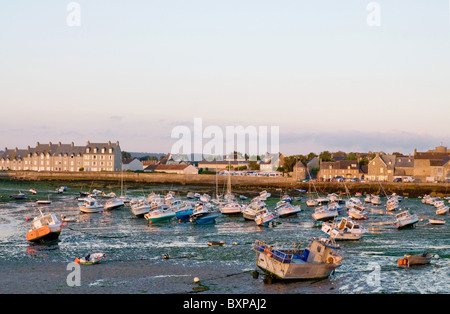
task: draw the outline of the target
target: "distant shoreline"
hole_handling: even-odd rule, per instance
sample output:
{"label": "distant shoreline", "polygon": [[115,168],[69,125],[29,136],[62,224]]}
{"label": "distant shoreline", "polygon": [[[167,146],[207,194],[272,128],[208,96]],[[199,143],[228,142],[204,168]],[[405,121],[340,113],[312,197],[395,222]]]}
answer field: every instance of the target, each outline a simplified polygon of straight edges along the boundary
{"label": "distant shoreline", "polygon": [[[214,187],[216,180],[219,186],[226,184],[227,176],[216,176],[212,174],[178,174],[156,173],[112,172],[72,172],[0,171],[0,180],[15,181],[65,181],[70,182],[93,181],[99,181],[120,182],[123,177],[123,182],[187,185],[192,185]],[[434,196],[450,196],[450,184],[446,183],[413,183],[375,182],[349,182],[345,184],[352,195],[358,192],[363,194],[384,194],[380,187],[389,195],[393,193],[404,196],[413,197],[418,197],[427,194]],[[310,188],[310,182],[296,182],[293,178],[277,177],[267,177],[231,176],[233,190],[247,190],[252,189],[261,190],[265,189],[272,190],[280,189],[285,190],[293,190],[297,189],[306,190]],[[343,183],[339,182],[314,182],[315,187],[319,193],[345,193],[345,187]],[[314,191],[312,183],[311,188],[314,193]]]}

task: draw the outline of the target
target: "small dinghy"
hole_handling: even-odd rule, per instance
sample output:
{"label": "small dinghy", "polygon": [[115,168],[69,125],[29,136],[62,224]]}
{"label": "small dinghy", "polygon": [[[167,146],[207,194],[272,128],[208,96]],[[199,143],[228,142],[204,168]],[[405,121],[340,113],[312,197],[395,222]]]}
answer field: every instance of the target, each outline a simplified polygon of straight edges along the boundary
{"label": "small dinghy", "polygon": [[91,265],[100,263],[102,260],[102,259],[106,258],[106,254],[102,253],[91,253],[93,254],[88,254],[87,256],[79,258],[78,257],[75,259],[75,263],[83,265]]}
{"label": "small dinghy", "polygon": [[429,219],[429,223],[430,223],[434,225],[441,225],[445,224],[445,221],[443,220],[433,219]]}
{"label": "small dinghy", "polygon": [[222,246],[226,243],[223,241],[209,241],[207,242],[209,246]]}
{"label": "small dinghy", "polygon": [[406,266],[408,267],[416,265],[425,265],[430,263],[432,256],[432,254],[425,252],[424,253],[417,255],[407,255],[405,254],[403,259],[399,259],[398,261],[398,265],[401,266]]}

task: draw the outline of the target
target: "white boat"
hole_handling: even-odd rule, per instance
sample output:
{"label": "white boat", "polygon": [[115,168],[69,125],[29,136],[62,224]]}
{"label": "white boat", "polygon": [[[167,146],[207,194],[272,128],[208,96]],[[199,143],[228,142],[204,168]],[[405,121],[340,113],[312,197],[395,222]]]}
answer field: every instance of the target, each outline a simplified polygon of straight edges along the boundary
{"label": "white boat", "polygon": [[365,215],[365,209],[358,206],[353,206],[355,207],[350,207],[347,212],[347,213],[352,219],[357,220],[366,219],[369,217]]}
{"label": "white boat", "polygon": [[89,197],[82,199],[83,200],[82,202],[79,206],[79,210],[84,213],[94,213],[101,212],[104,210],[104,206],[98,203],[96,199]]}
{"label": "white boat", "polygon": [[33,188],[32,188],[28,191],[32,194],[37,194],[37,191]]}
{"label": "white boat", "polygon": [[325,204],[329,204],[327,203],[331,200],[325,197],[319,197],[315,199],[316,202],[318,206]]}
{"label": "white boat", "polygon": [[309,207],[315,207],[317,204],[316,200],[312,199],[308,199],[306,202],[306,205]]}
{"label": "white boat", "polygon": [[348,200],[347,200],[345,204],[347,208],[347,209],[354,208],[358,208],[362,210],[364,209],[364,206],[360,199],[353,197]]}
{"label": "white boat", "polygon": [[285,217],[294,216],[298,214],[301,210],[301,206],[299,205],[294,206],[289,202],[281,201],[276,204],[275,209],[274,209],[277,216],[281,218]]}
{"label": "white boat", "polygon": [[211,198],[211,196],[205,193],[204,194],[200,196],[199,200],[205,203],[206,203],[210,202]]}
{"label": "white boat", "polygon": [[162,205],[158,205],[158,206],[151,207],[148,213],[144,215],[145,220],[146,219],[151,223],[167,222],[171,220],[172,218],[176,216],[175,212],[170,209],[170,207]]}
{"label": "white boat", "polygon": [[196,198],[194,193],[192,192],[188,192],[186,197],[188,198],[186,199],[195,199]]}
{"label": "white boat", "polygon": [[336,210],[331,210],[327,208],[329,207],[322,205],[324,206],[317,207],[312,215],[313,219],[317,221],[325,221],[333,219],[338,216],[338,211]]}
{"label": "white boat", "polygon": [[437,208],[436,213],[438,215],[444,215],[448,213],[449,211],[449,207],[443,204],[441,206]]}
{"label": "white boat", "polygon": [[48,205],[52,204],[52,200],[51,202],[50,197],[49,195],[47,200],[38,200],[35,202],[39,205]]}
{"label": "white boat", "polygon": [[116,198],[112,198],[107,201],[104,206],[106,210],[107,209],[109,210],[112,209],[116,209],[120,208],[124,206],[124,201],[121,199],[114,197]]}
{"label": "white boat", "polygon": [[377,206],[375,205],[379,205],[381,204],[381,200],[379,196],[375,195],[376,196],[372,196],[371,200],[371,204]]}
{"label": "white boat", "polygon": [[259,199],[263,201],[264,201],[271,197],[271,193],[269,193],[265,190],[259,193]]}
{"label": "white boat", "polygon": [[415,225],[419,220],[416,214],[412,214],[408,211],[404,211],[399,213],[396,215],[396,220],[394,224],[395,226],[396,224],[398,229],[399,228],[414,227],[414,223]]}
{"label": "white boat", "polygon": [[275,217],[273,213],[271,212],[266,208],[261,208],[263,209],[258,210],[255,215],[255,221],[258,226],[265,226],[267,227],[274,221]]}
{"label": "white boat", "polygon": [[386,209],[389,211],[394,211],[399,209],[399,203],[397,198],[389,198],[386,203]]}
{"label": "white boat", "polygon": [[263,201],[255,200],[254,200],[247,206],[242,210],[242,213],[245,220],[250,220],[254,221],[256,216],[256,214],[260,209],[265,208],[267,207],[265,203]]}
{"label": "white boat", "polygon": [[221,213],[227,215],[234,215],[241,214],[242,210],[242,205],[236,202],[228,202],[230,203],[223,204],[220,208]]}
{"label": "white boat", "polygon": [[281,198],[280,200],[286,202],[290,202],[294,201],[293,197],[289,196],[288,194],[284,194]]}
{"label": "white boat", "polygon": [[429,219],[429,223],[430,223],[434,225],[441,225],[445,224],[445,221],[443,220],[433,219]]}
{"label": "white boat", "polygon": [[365,199],[363,200],[367,203],[371,203],[372,199],[372,196],[370,195],[366,195]]}
{"label": "white boat", "polygon": [[306,280],[326,278],[330,276],[332,272],[342,264],[343,258],[339,247],[330,239],[319,239],[313,238],[311,244],[303,250],[299,247],[295,247],[284,249],[278,249],[263,242],[256,240],[253,248],[256,253],[256,264],[270,279],[274,278],[284,280]]}
{"label": "white boat", "polygon": [[145,198],[139,198],[141,199],[135,200],[130,202],[131,211],[134,215],[138,217],[142,217],[150,211],[150,206],[148,202]]}
{"label": "white boat", "polygon": [[342,218],[339,223],[330,223],[324,222],[321,230],[332,238],[337,241],[340,240],[359,240],[365,232],[363,228],[355,222],[347,218]]}

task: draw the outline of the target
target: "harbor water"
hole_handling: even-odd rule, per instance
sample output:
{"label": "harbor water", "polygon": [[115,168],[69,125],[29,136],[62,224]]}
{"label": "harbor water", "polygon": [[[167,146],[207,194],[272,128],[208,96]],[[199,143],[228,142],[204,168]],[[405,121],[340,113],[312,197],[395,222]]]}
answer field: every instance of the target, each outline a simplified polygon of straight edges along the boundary
{"label": "harbor water", "polygon": [[[384,206],[386,198],[382,196],[383,204],[376,206],[369,205],[368,219],[359,221],[367,231],[359,241],[349,242],[339,242],[344,258],[343,263],[330,278],[317,281],[264,283],[261,269],[259,278],[253,278],[252,274],[256,269],[256,257],[252,248],[256,239],[270,244],[307,246],[313,237],[326,237],[319,227],[314,227],[313,209],[306,206],[307,195],[293,190],[290,196],[303,196],[303,200],[293,203],[301,205],[302,211],[295,217],[278,219],[271,227],[260,227],[251,221],[245,221],[243,217],[220,215],[214,224],[201,225],[173,220],[166,223],[150,224],[143,218],[134,217],[128,206],[99,213],[84,214],[79,211],[76,200],[80,190],[89,190],[89,186],[80,183],[3,181],[0,186],[0,292],[26,293],[43,292],[29,287],[28,280],[21,284],[24,270],[45,269],[48,279],[55,287],[46,292],[144,293],[198,293],[209,294],[246,293],[251,294],[326,293],[340,294],[367,293],[418,293],[431,294],[448,293],[450,289],[450,215],[436,216],[434,206],[422,204],[419,198],[406,198],[400,203],[400,207],[418,215],[420,220],[414,229],[399,230],[393,225],[395,212],[387,212]],[[39,215],[39,208],[45,213],[53,213],[57,216],[73,217],[76,221],[65,223],[57,244],[49,245],[36,245],[25,240],[32,219]],[[88,272],[96,271],[95,276],[84,279],[79,290],[67,287],[66,279],[68,272],[65,266],[77,257],[94,252],[104,252],[107,257],[102,264],[88,266]],[[128,196],[146,196],[152,191],[163,196],[170,190],[175,191],[177,197],[184,199],[188,191],[197,192],[202,188],[196,186],[136,185],[127,189]],[[434,255],[430,265],[411,267],[399,267],[397,261],[407,254],[420,254],[426,251]],[[90,187],[120,195],[120,186],[100,186],[95,183]],[[276,202],[280,200],[280,192],[274,191],[266,203],[273,209]],[[20,190],[28,196],[26,200],[13,200],[8,195],[15,194]],[[446,220],[445,225],[433,225],[428,222],[429,218]],[[36,205],[36,199],[52,199],[52,205]],[[216,247],[208,245],[207,241],[224,241],[225,245]],[[61,185],[67,186],[67,190],[60,194],[54,192]],[[251,197],[259,191],[241,191]],[[193,277],[199,277],[201,285],[193,284]],[[38,194],[32,195],[28,192],[30,188],[35,188]],[[49,276],[59,271],[62,276]],[[347,217],[344,209],[339,217]],[[99,198],[100,202],[106,202],[106,198]]]}

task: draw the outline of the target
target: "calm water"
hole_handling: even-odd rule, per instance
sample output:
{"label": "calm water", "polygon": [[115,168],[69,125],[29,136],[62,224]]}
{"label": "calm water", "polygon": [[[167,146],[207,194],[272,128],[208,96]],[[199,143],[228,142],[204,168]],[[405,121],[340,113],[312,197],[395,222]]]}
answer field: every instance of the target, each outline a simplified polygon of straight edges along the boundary
{"label": "calm water", "polygon": [[[299,243],[308,244],[310,238],[324,235],[319,228],[313,228],[312,209],[307,207],[304,201],[298,202],[302,207],[302,212],[295,218],[279,219],[276,226],[267,228],[261,227],[240,217],[220,216],[213,225],[197,225],[175,221],[150,226],[145,219],[135,217],[127,206],[120,209],[93,214],[83,214],[79,212],[76,199],[80,190],[90,190],[88,185],[48,182],[0,182],[0,240],[0,260],[11,263],[60,262],[72,261],[74,257],[95,251],[105,252],[108,256],[108,262],[128,260],[159,260],[165,254],[178,259],[180,264],[187,263],[200,267],[206,263],[219,263],[223,265],[231,265],[249,273],[255,269],[255,255],[251,247],[256,239],[272,243]],[[313,293],[328,293],[331,286],[334,293],[448,293],[450,289],[450,216],[436,216],[434,207],[422,204],[420,199],[406,199],[401,202],[401,209],[408,209],[423,219],[414,229],[398,230],[391,225],[395,216],[384,211],[382,206],[372,207],[369,219],[360,222],[368,231],[359,242],[339,242],[343,249],[345,260],[332,277],[315,286]],[[53,203],[49,206],[41,206],[44,212],[52,212],[59,216],[75,217],[78,222],[68,222],[60,237],[60,241],[56,246],[43,248],[28,243],[25,236],[29,225],[25,217],[34,218],[38,213],[35,199],[45,199],[49,196]],[[247,293],[260,293],[262,285],[266,293],[281,293],[287,290],[303,292],[311,284],[299,283],[264,285],[261,279],[256,283],[249,274],[241,283]],[[395,261],[405,254],[418,254],[426,251],[438,255],[439,259],[433,259],[430,265],[411,268],[400,268]],[[137,186],[128,189],[128,195],[135,196],[147,195],[151,191],[165,193],[169,190],[177,191],[177,196],[184,197],[188,191],[199,191],[198,187],[180,187],[151,185],[144,188]],[[39,191],[36,196],[31,195],[24,201],[10,200],[9,195],[21,191],[27,194],[32,187]],[[91,189],[100,189],[108,193],[112,191],[120,195],[118,186],[94,184]],[[207,246],[207,240],[225,241],[226,245],[219,249]],[[429,218],[445,219],[447,223],[441,226],[427,224]],[[275,190],[267,203],[272,208],[279,198]],[[68,186],[68,190],[62,194],[56,194],[53,190],[62,185]],[[258,191],[247,191],[248,195],[254,196]],[[290,195],[300,196],[296,191]]]}

